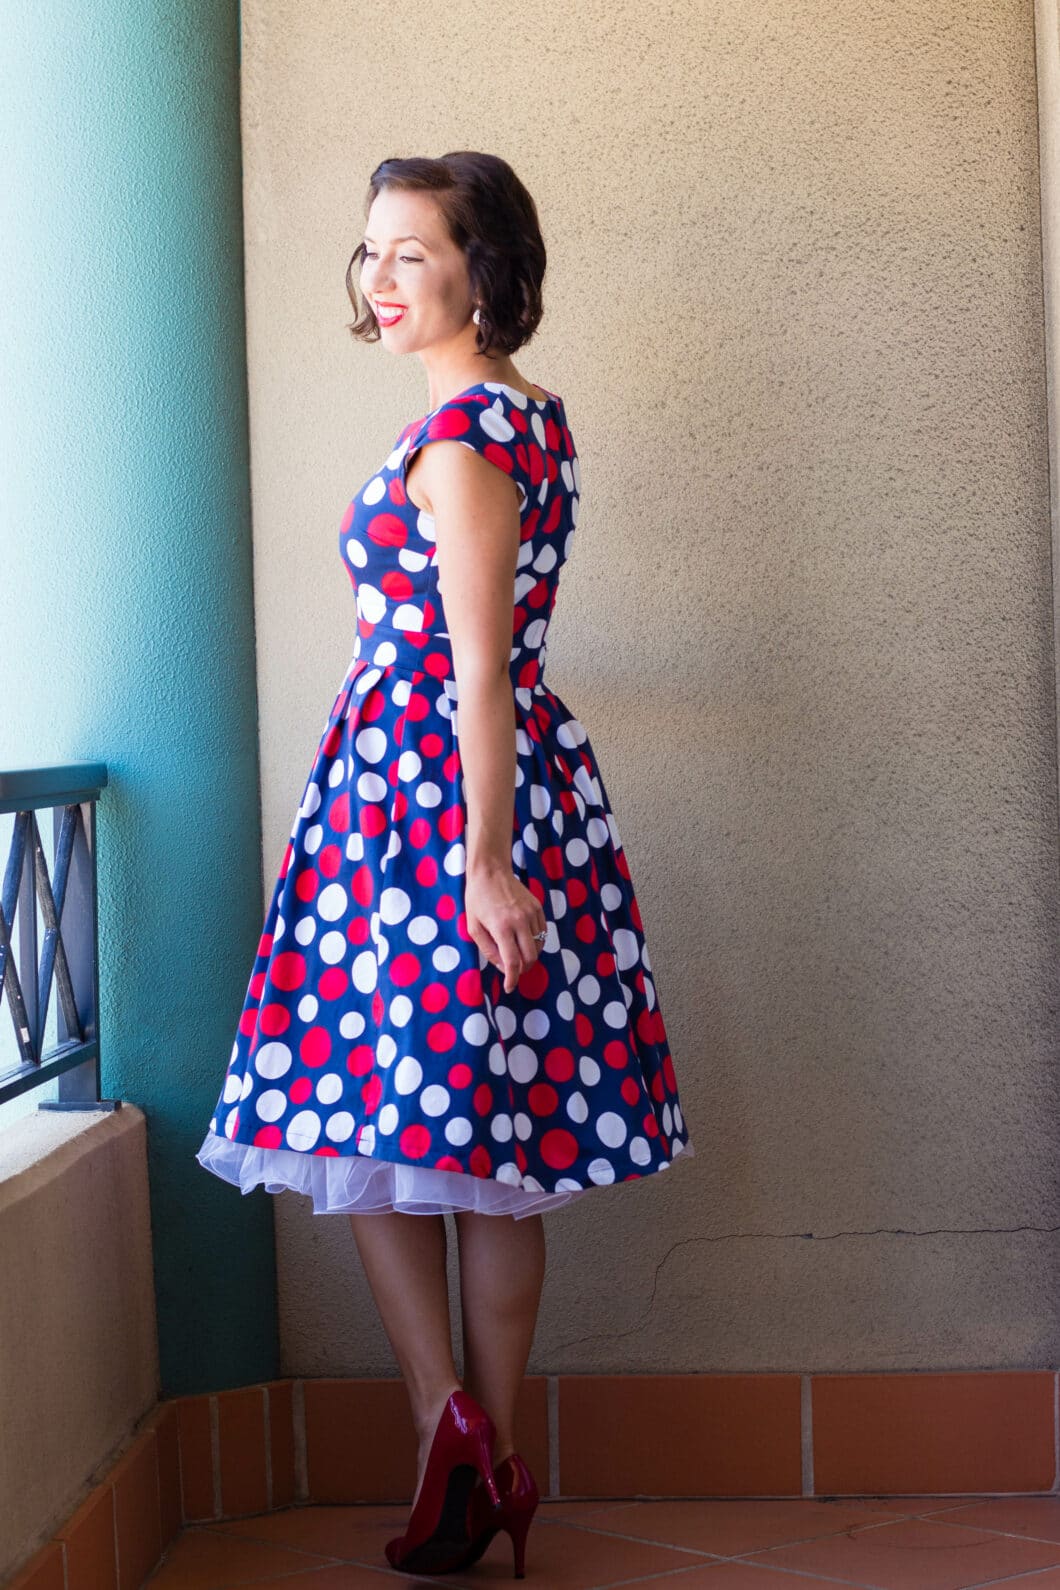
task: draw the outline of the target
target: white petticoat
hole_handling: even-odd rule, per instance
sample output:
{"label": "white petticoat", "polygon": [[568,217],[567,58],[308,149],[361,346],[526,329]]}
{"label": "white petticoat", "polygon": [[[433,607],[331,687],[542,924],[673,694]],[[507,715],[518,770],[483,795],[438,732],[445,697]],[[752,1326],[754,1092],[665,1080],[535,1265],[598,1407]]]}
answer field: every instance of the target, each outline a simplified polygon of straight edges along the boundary
{"label": "white petticoat", "polygon": [[560,1206],[594,1189],[586,1188],[551,1193],[509,1185],[490,1178],[356,1155],[343,1157],[306,1154],[291,1149],[254,1147],[208,1132],[195,1157],[201,1166],[240,1188],[244,1196],[261,1184],[269,1194],[289,1189],[312,1197],[314,1214],[351,1212],[364,1213],[394,1211],[421,1214],[447,1213],[467,1209],[493,1214],[510,1214],[517,1219]]}

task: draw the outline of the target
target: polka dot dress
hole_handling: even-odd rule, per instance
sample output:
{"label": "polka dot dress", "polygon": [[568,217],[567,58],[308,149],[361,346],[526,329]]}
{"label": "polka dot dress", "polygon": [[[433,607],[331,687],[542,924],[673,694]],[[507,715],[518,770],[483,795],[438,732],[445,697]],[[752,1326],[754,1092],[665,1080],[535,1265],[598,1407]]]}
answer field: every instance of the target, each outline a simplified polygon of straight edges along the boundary
{"label": "polka dot dress", "polygon": [[[548,625],[578,517],[580,469],[561,398],[536,399],[500,383],[484,381],[408,426],[343,516],[338,545],[356,594],[357,632],[354,653],[323,730],[276,881],[223,1084],[197,1162],[242,1189],[295,1190],[312,1197],[314,1212],[403,1210],[422,1214],[471,1209],[520,1217],[558,1206],[596,1187],[643,1178],[692,1152],[626,855],[586,730],[544,680]],[[463,906],[466,824],[454,662],[441,598],[433,519],[407,497],[406,468],[418,449],[438,439],[457,439],[510,476],[517,488],[522,533],[514,585],[510,671],[516,711],[517,765],[511,855],[514,874],[541,902],[548,928],[540,955],[511,992],[470,936]]]}

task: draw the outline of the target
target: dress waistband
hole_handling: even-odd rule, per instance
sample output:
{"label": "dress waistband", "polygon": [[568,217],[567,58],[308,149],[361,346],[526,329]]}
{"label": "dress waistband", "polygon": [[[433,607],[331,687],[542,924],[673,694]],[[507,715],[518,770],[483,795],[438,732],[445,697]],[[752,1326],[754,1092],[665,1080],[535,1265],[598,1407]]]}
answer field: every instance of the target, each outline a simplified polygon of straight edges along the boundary
{"label": "dress waistband", "polygon": [[[429,632],[400,630],[377,623],[367,634],[359,628],[352,657],[342,687],[347,699],[341,703],[340,715],[345,717],[358,678],[370,669],[380,673],[383,669],[411,678],[432,679],[453,700],[457,700],[457,687],[450,636],[444,631]],[[539,693],[545,690],[543,678],[545,648],[513,647],[509,665],[513,687]]]}

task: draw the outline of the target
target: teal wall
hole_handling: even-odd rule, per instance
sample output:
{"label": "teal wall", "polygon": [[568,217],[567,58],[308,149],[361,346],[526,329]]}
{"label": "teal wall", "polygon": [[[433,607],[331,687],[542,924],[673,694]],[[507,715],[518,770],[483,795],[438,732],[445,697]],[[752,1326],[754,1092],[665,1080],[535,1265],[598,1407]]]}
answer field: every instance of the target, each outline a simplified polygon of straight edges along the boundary
{"label": "teal wall", "polygon": [[272,1199],[260,1190],[246,1198],[196,1165],[230,1051],[263,916],[244,326],[237,0],[0,0],[0,642],[3,660],[0,766],[16,768],[84,760],[106,762],[110,779],[98,806],[102,1090],[146,1111],[163,1397],[261,1380],[278,1372]]}

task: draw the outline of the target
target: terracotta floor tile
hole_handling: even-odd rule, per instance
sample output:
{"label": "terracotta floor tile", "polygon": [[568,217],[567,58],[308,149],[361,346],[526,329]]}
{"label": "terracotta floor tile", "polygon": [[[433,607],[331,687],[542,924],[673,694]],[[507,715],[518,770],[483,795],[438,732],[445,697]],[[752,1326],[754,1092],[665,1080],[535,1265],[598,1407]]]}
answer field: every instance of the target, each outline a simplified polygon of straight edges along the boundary
{"label": "terracotta floor tile", "polygon": [[221,1586],[279,1577],[302,1568],[331,1566],[327,1557],[295,1551],[275,1543],[265,1545],[218,1532],[214,1527],[187,1526],[170,1545],[159,1568],[147,1581],[154,1590],[218,1590]]}
{"label": "terracotta floor tile", "polygon": [[[836,1590],[856,1582],[832,1577],[824,1579],[812,1574],[805,1575],[788,1571],[772,1570],[741,1562],[713,1563],[635,1582],[628,1590],[670,1590],[742,1590]],[[597,1590],[608,1590],[607,1586]]]}
{"label": "terracotta floor tile", "polygon": [[255,1517],[217,1522],[212,1528],[230,1535],[267,1544],[273,1542],[295,1549],[315,1553],[325,1557],[371,1561],[378,1556],[385,1566],[384,1548],[387,1540],[404,1532],[410,1509],[404,1505],[359,1504],[351,1506],[309,1505]]}
{"label": "terracotta floor tile", "polygon": [[816,1539],[880,1520],[886,1515],[858,1502],[833,1502],[808,1499],[797,1501],[778,1499],[737,1499],[657,1501],[619,1504],[585,1519],[584,1528],[727,1557],[739,1556],[768,1547]]}
{"label": "terracotta floor tile", "polygon": [[443,1584],[450,1590],[473,1590],[472,1580],[458,1580],[448,1573],[443,1577],[399,1575],[388,1567],[380,1571],[362,1565],[342,1564],[335,1566],[288,1575],[280,1579],[241,1581],[238,1590],[254,1590],[255,1586],[269,1586],[271,1590],[386,1590],[387,1585],[397,1590],[401,1587],[425,1590]]}
{"label": "terracotta floor tile", "polygon": [[[536,1516],[526,1540],[526,1582],[534,1581],[544,1590],[585,1590],[689,1566],[689,1554],[679,1550],[557,1522],[538,1529]],[[495,1536],[481,1559],[468,1571],[470,1584],[501,1582],[514,1585],[512,1544],[509,1536],[502,1532]]]}
{"label": "terracotta floor tile", "polygon": [[1060,1547],[935,1520],[899,1519],[796,1545],[780,1546],[766,1555],[759,1553],[743,1560],[799,1569],[887,1590],[956,1590],[1060,1562]]}
{"label": "terracotta floor tile", "polygon": [[1051,1542],[1060,1542],[1060,1497],[996,1497],[972,1499],[947,1513],[926,1513],[927,1517],[945,1517],[947,1522]]}

